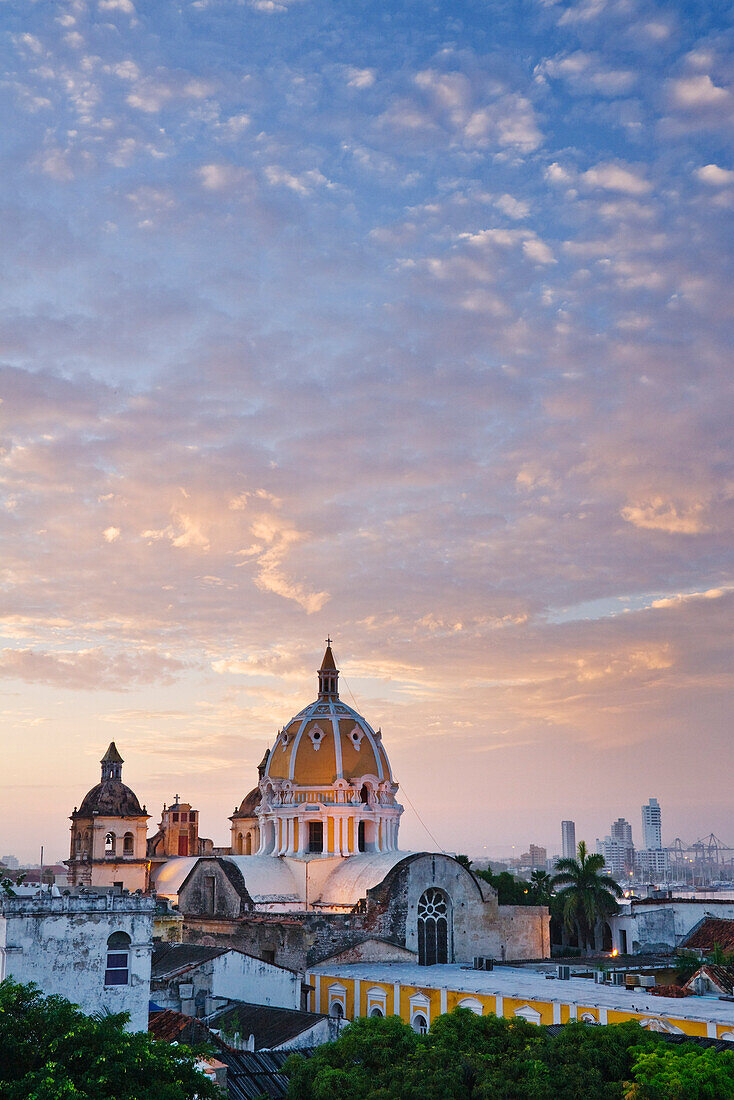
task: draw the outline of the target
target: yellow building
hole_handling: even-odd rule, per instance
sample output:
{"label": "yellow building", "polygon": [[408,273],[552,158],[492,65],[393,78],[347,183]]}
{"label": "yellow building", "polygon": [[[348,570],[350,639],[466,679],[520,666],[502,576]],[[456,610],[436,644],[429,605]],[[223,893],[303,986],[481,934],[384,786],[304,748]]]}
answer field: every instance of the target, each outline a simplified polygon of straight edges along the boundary
{"label": "yellow building", "polygon": [[452,965],[424,968],[411,963],[357,963],[341,965],[327,962],[307,972],[306,981],[310,987],[308,1009],[351,1020],[359,1016],[398,1015],[418,1032],[427,1031],[437,1016],[461,1006],[480,1015],[493,1013],[505,1017],[518,1017],[535,1024],[559,1024],[578,1019],[595,1025],[635,1020],[650,1031],[723,1039],[734,1042],[734,1002],[722,1001],[715,997],[675,998],[653,996],[650,991],[603,984],[582,978],[548,980],[553,973],[539,968],[500,966],[488,972]]}

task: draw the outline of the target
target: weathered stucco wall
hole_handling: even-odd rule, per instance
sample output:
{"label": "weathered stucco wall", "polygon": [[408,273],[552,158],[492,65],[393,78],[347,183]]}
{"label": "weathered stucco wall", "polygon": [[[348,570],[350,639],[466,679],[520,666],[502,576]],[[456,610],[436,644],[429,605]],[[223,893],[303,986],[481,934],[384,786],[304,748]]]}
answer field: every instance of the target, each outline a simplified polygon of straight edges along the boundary
{"label": "weathered stucco wall", "polygon": [[609,920],[613,938],[613,944],[620,953],[624,953],[624,942],[620,932],[626,931],[627,952],[632,953],[651,953],[675,949],[705,915],[729,919],[734,918],[734,902],[711,899],[670,899],[652,903],[647,902],[622,904],[620,913]]}
{"label": "weathered stucco wall", "polygon": [[[151,898],[110,894],[77,897],[73,896],[3,899],[0,906],[0,978],[11,977],[20,982],[35,982],[45,994],[58,994],[75,1003],[87,1014],[103,1011],[130,1013],[130,1030],[147,1030],[154,902]],[[105,986],[108,937],[115,932],[124,932],[130,937],[128,985]]]}

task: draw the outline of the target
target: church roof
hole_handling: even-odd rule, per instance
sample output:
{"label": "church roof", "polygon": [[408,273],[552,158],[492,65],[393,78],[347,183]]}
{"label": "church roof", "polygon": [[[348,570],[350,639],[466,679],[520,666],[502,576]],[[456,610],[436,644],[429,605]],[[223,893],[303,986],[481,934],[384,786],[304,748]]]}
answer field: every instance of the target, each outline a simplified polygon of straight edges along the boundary
{"label": "church roof", "polygon": [[97,813],[101,816],[124,817],[141,817],[146,816],[134,792],[119,780],[109,779],[98,784],[87,793],[73,818],[85,818]]}
{"label": "church roof", "polygon": [[101,761],[101,763],[124,763],[124,761],[116,747],[114,740],[110,744],[106,752]]}
{"label": "church roof", "polygon": [[404,860],[413,858],[416,854],[399,850],[381,853],[364,853],[356,854],[340,862],[325,881],[319,897],[314,899],[315,904],[344,906],[353,904],[366,896],[368,891],[383,881],[391,870]]}

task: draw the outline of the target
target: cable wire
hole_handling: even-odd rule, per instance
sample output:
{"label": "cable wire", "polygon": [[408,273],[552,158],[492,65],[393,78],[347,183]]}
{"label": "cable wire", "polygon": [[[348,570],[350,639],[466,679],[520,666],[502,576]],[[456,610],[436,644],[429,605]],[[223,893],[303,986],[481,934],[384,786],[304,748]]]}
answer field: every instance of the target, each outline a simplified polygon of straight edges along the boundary
{"label": "cable wire", "polygon": [[[433,834],[426,824],[410,798],[402,781],[400,787],[401,792],[410,806],[419,822],[438,850],[445,854],[445,850]],[[361,714],[360,706],[344,674],[340,669],[340,675],[354,704],[355,710]],[[334,658],[338,669],[339,667],[339,662],[335,653]],[[332,645],[332,653],[334,651],[333,643]]]}

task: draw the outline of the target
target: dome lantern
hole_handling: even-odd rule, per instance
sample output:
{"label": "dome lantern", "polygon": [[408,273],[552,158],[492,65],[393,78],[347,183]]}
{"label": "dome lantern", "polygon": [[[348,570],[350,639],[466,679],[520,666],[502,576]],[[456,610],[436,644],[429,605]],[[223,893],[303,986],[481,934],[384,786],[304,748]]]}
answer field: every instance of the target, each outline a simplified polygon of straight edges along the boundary
{"label": "dome lantern", "polygon": [[331,639],[327,636],[326,643],[326,649],[318,675],[319,699],[326,699],[333,698],[338,699],[338,682],[339,672],[336,666],[331,647]]}
{"label": "dome lantern", "polygon": [[110,744],[105,754],[101,760],[101,783],[111,780],[116,780],[121,781],[122,764],[125,762],[116,748],[114,741]]}

